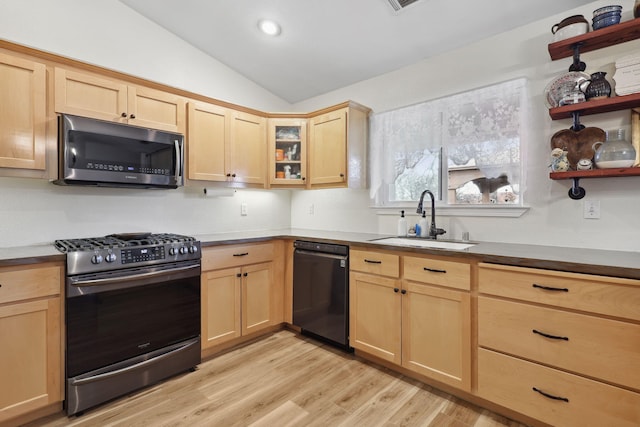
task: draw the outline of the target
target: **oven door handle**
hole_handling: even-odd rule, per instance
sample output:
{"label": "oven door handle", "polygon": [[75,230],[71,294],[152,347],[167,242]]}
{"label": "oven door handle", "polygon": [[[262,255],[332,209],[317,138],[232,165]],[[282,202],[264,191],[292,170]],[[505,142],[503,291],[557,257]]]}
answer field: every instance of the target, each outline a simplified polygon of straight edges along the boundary
{"label": "oven door handle", "polygon": [[119,369],[101,374],[96,375],[85,378],[72,380],[71,385],[74,386],[79,386],[93,382],[102,380],[128,372],[142,368],[158,362],[190,347],[200,342],[198,338],[196,338],[187,342],[184,344],[161,355],[124,368]]}
{"label": "oven door handle", "polygon": [[134,274],[121,277],[113,278],[90,279],[84,280],[78,280],[71,278],[72,286],[102,285],[130,281],[136,279],[147,278],[162,275],[179,271],[182,271],[200,268],[200,265],[192,265],[190,266],[176,267],[170,269],[144,273]]}

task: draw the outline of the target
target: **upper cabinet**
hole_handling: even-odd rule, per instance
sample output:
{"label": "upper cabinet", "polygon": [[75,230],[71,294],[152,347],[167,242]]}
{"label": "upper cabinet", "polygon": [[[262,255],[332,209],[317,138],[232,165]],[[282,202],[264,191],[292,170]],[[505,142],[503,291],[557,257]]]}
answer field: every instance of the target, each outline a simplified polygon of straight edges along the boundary
{"label": "upper cabinet", "polygon": [[366,159],[366,146],[368,131],[368,121],[369,109],[354,103],[348,103],[346,107],[313,116],[309,122],[308,171],[310,187],[338,187],[367,188]]}
{"label": "upper cabinet", "polygon": [[303,119],[268,119],[268,131],[269,147],[268,154],[269,158],[268,162],[269,166],[269,183],[271,187],[285,186],[288,187],[304,187],[307,180],[307,121]]}
{"label": "upper cabinet", "polygon": [[0,53],[0,120],[0,167],[21,169],[42,170],[46,169],[46,123],[47,119],[46,100],[46,68],[44,64]]}
{"label": "upper cabinet", "polygon": [[187,146],[188,156],[188,179],[195,180],[229,182],[264,186],[266,175],[266,119],[252,114],[237,111],[213,104],[198,102],[188,102],[188,142]]}
{"label": "upper cabinet", "polygon": [[65,113],[162,130],[181,133],[185,133],[185,100],[178,95],[141,86],[129,85],[121,81],[86,73],[73,71],[61,68],[55,68],[55,111],[59,113]]}

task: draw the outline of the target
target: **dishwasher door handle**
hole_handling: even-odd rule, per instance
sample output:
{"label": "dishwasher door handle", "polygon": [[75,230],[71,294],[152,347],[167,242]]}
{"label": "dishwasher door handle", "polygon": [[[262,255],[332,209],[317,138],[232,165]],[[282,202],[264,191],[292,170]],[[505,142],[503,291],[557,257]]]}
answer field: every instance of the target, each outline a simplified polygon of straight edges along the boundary
{"label": "dishwasher door handle", "polygon": [[305,255],[317,257],[321,257],[340,260],[345,260],[349,257],[345,255],[343,255],[326,253],[322,252],[309,251],[300,249],[296,249],[294,253],[294,257],[296,255]]}

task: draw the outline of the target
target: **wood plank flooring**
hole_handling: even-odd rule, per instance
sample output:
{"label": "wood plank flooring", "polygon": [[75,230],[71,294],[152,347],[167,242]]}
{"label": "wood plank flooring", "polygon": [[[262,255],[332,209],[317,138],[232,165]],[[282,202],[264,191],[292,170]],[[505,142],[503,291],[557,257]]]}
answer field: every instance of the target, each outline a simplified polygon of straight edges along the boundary
{"label": "wood plank flooring", "polygon": [[522,425],[441,392],[419,382],[296,334],[285,330],[202,363],[196,372],[181,375],[141,391],[105,404],[87,412],[82,416],[68,418],[62,413],[30,423],[28,427],[88,426],[241,426],[264,427],[307,426],[401,426],[494,427],[500,426],[521,427]]}

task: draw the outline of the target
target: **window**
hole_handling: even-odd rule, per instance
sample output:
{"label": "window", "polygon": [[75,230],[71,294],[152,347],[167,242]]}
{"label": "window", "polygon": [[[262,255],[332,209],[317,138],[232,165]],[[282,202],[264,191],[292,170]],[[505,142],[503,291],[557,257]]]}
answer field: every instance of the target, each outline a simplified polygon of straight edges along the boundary
{"label": "window", "polygon": [[371,195],[375,206],[407,206],[418,200],[423,190],[430,189],[442,203],[453,205],[522,205],[522,162],[521,151],[526,93],[525,88],[526,79],[519,79],[447,97],[373,115],[370,122],[371,130]]}

